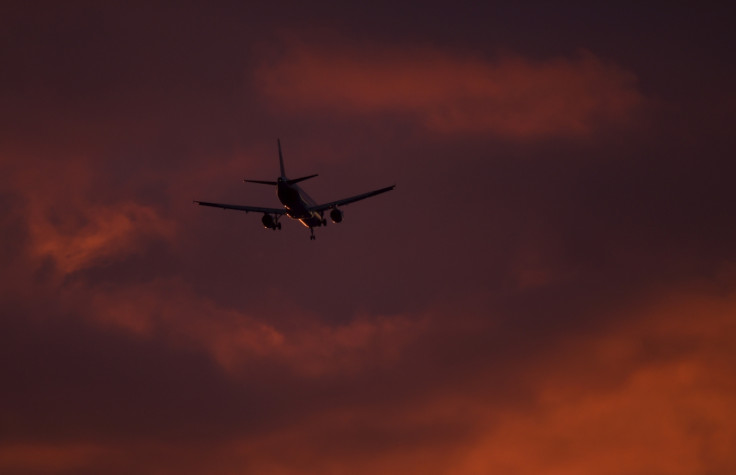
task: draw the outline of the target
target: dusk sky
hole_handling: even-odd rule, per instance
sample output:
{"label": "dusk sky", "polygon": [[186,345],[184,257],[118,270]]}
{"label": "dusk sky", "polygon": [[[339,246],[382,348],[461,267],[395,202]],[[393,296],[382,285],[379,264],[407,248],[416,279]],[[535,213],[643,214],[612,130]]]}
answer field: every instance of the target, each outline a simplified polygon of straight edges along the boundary
{"label": "dusk sky", "polygon": [[[503,475],[736,474],[736,42],[732,10],[712,2],[463,2],[273,2],[3,2],[0,16],[0,474],[280,474],[499,474]],[[276,138],[280,138],[288,176],[320,175],[301,186],[320,203],[395,184],[396,190],[344,208],[344,222],[316,229],[314,242],[303,225],[284,218],[280,232],[263,229],[259,215],[194,206],[192,200],[279,207],[273,187],[242,183],[244,178],[274,180],[278,174]]]}

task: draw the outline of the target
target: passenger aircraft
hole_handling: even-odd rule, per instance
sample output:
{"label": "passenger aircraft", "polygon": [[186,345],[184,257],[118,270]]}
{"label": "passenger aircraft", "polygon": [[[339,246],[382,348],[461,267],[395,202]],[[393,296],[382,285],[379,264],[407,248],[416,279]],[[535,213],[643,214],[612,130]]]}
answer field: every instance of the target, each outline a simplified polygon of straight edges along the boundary
{"label": "passenger aircraft", "polygon": [[310,239],[314,241],[314,227],[326,226],[327,221],[324,217],[324,212],[330,210],[330,218],[333,223],[340,223],[343,219],[343,212],[338,207],[362,200],[394,189],[395,185],[334,201],[322,204],[318,204],[296,184],[319,175],[315,174],[293,179],[287,179],[285,172],[280,142],[277,138],[281,174],[276,181],[250,180],[245,178],[244,182],[255,183],[276,186],[278,197],[284,208],[273,208],[194,201],[197,205],[251,212],[263,213],[262,222],[265,228],[274,230],[281,229],[280,218],[285,215],[300,222],[310,230]]}

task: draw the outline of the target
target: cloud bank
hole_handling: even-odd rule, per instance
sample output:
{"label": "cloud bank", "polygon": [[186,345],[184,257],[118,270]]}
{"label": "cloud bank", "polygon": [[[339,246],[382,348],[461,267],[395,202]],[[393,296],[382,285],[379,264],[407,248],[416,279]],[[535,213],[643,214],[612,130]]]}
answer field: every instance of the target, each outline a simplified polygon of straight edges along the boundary
{"label": "cloud bank", "polygon": [[429,48],[376,48],[354,49],[298,43],[287,45],[285,52],[261,65],[256,74],[256,84],[278,110],[305,115],[327,111],[345,114],[404,114],[416,118],[429,130],[445,134],[466,133],[489,133],[515,140],[562,136],[583,136],[592,133],[604,124],[626,122],[644,100],[637,87],[635,74],[586,52],[574,57],[536,60],[510,54],[491,59],[469,55],[463,56]]}

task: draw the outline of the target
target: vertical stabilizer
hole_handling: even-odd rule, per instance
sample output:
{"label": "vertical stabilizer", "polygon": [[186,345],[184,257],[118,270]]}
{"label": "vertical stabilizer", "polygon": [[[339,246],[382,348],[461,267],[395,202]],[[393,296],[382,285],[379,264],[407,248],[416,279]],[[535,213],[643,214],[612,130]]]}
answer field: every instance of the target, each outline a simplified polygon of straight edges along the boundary
{"label": "vertical stabilizer", "polygon": [[280,139],[277,139],[278,148],[279,154],[280,169],[281,177],[286,178],[283,160],[280,142]]}

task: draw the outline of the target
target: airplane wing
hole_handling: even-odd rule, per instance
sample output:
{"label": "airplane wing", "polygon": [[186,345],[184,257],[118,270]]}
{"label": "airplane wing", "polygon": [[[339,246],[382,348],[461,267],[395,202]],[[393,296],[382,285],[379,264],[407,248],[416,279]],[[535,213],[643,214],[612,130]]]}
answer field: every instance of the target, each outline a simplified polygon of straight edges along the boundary
{"label": "airplane wing", "polygon": [[315,211],[320,212],[332,208],[345,205],[368,198],[379,194],[393,190],[395,188],[395,184],[391,186],[365,193],[342,199],[334,201],[327,203],[316,205],[309,208],[310,211]]}
{"label": "airplane wing", "polygon": [[286,214],[287,210],[284,208],[272,208],[260,207],[241,205],[237,205],[217,203],[198,201],[194,200],[193,203],[202,206],[206,206],[227,209],[242,211],[247,212],[245,213],[252,212],[266,213],[280,215]]}

